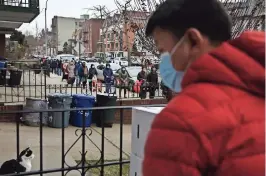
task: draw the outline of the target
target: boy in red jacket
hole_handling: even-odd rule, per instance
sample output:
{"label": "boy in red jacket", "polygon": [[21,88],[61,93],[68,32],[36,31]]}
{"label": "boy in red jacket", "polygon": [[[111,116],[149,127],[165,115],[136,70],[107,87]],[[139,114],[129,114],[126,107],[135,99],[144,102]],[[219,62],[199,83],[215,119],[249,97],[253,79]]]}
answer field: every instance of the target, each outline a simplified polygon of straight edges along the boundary
{"label": "boy in red jacket", "polygon": [[161,4],[150,18],[147,25],[146,34],[154,38],[158,49],[161,53],[160,73],[164,84],[174,91],[179,93],[155,119],[146,143],[143,167],[143,176],[263,176],[265,172],[265,65],[265,32],[246,32],[231,41],[231,21],[226,11],[218,0],[167,0]]}

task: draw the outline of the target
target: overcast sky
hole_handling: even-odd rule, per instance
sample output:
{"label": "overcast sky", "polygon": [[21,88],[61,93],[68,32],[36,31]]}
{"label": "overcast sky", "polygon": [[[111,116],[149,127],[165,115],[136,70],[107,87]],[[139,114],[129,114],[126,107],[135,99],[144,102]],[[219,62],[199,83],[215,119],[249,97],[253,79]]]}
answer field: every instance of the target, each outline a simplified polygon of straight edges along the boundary
{"label": "overcast sky", "polygon": [[[53,17],[54,16],[76,17],[79,18],[81,14],[85,14],[89,11],[84,9],[84,8],[88,8],[92,7],[96,5],[104,5],[110,10],[112,10],[116,8],[116,6],[113,0],[48,0],[47,13],[47,25],[50,30],[51,22],[51,21]],[[35,34],[36,28],[36,22],[38,26],[39,31],[40,30],[45,27],[45,21],[44,12],[45,4],[46,0],[40,0],[40,13],[38,17],[33,21],[30,24],[28,23],[22,25],[19,30],[24,31],[22,32],[29,31],[33,34]]]}

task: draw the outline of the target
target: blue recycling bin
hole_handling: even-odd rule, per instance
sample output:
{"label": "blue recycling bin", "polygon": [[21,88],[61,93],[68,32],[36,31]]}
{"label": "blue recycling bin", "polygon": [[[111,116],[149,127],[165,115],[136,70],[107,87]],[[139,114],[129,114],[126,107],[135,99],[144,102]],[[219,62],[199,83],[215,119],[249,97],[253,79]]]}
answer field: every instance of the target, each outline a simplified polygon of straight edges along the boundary
{"label": "blue recycling bin", "polygon": [[[73,97],[72,102],[72,108],[89,108],[94,106],[95,102],[95,98],[96,97],[83,94],[75,94],[71,97]],[[83,127],[83,111],[72,111],[70,121],[71,125],[78,127]],[[91,110],[89,111],[85,111],[85,127],[90,127],[92,122],[92,112]]]}

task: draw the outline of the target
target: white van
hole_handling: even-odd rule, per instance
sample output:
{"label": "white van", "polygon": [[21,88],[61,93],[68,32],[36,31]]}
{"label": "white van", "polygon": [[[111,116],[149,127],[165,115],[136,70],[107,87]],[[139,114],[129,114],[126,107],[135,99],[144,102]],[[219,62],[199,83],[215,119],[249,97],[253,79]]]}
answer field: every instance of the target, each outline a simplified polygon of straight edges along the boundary
{"label": "white van", "polygon": [[123,57],[116,57],[118,58],[114,58],[114,62],[115,64],[119,64],[119,65],[127,67],[128,66],[128,62],[127,58]]}

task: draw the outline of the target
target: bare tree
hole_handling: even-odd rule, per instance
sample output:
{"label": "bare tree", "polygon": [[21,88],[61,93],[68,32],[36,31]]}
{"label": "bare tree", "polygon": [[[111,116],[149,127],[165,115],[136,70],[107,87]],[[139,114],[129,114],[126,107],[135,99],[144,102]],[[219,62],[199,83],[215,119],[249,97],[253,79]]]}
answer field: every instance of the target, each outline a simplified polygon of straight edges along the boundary
{"label": "bare tree", "polygon": [[118,13],[117,12],[117,10],[111,10],[113,11],[108,10],[108,8],[104,5],[97,5],[90,8],[87,8],[88,12],[91,13],[94,18],[105,19],[105,21],[103,23],[101,31],[101,35],[100,41],[102,42],[101,45],[102,53],[103,51],[104,60],[106,59],[105,50],[105,44],[104,37],[101,37],[106,35],[108,31],[109,26],[113,24],[111,20],[111,24],[109,20],[112,18],[112,14]]}
{"label": "bare tree", "polygon": [[[231,16],[233,25],[232,32],[232,37],[235,38],[241,33],[246,30],[265,30],[265,14],[264,10],[265,8],[265,4],[264,0],[221,0],[228,12]],[[151,15],[161,3],[166,0],[134,0],[134,3],[131,3],[131,9],[133,10],[147,12],[147,16]],[[152,39],[145,36],[145,32],[144,28],[137,30],[136,34],[137,38],[136,39],[137,44],[142,46],[143,50],[146,50],[152,53],[156,56],[158,56],[158,52]],[[148,17],[143,22],[143,26],[147,24]]]}

